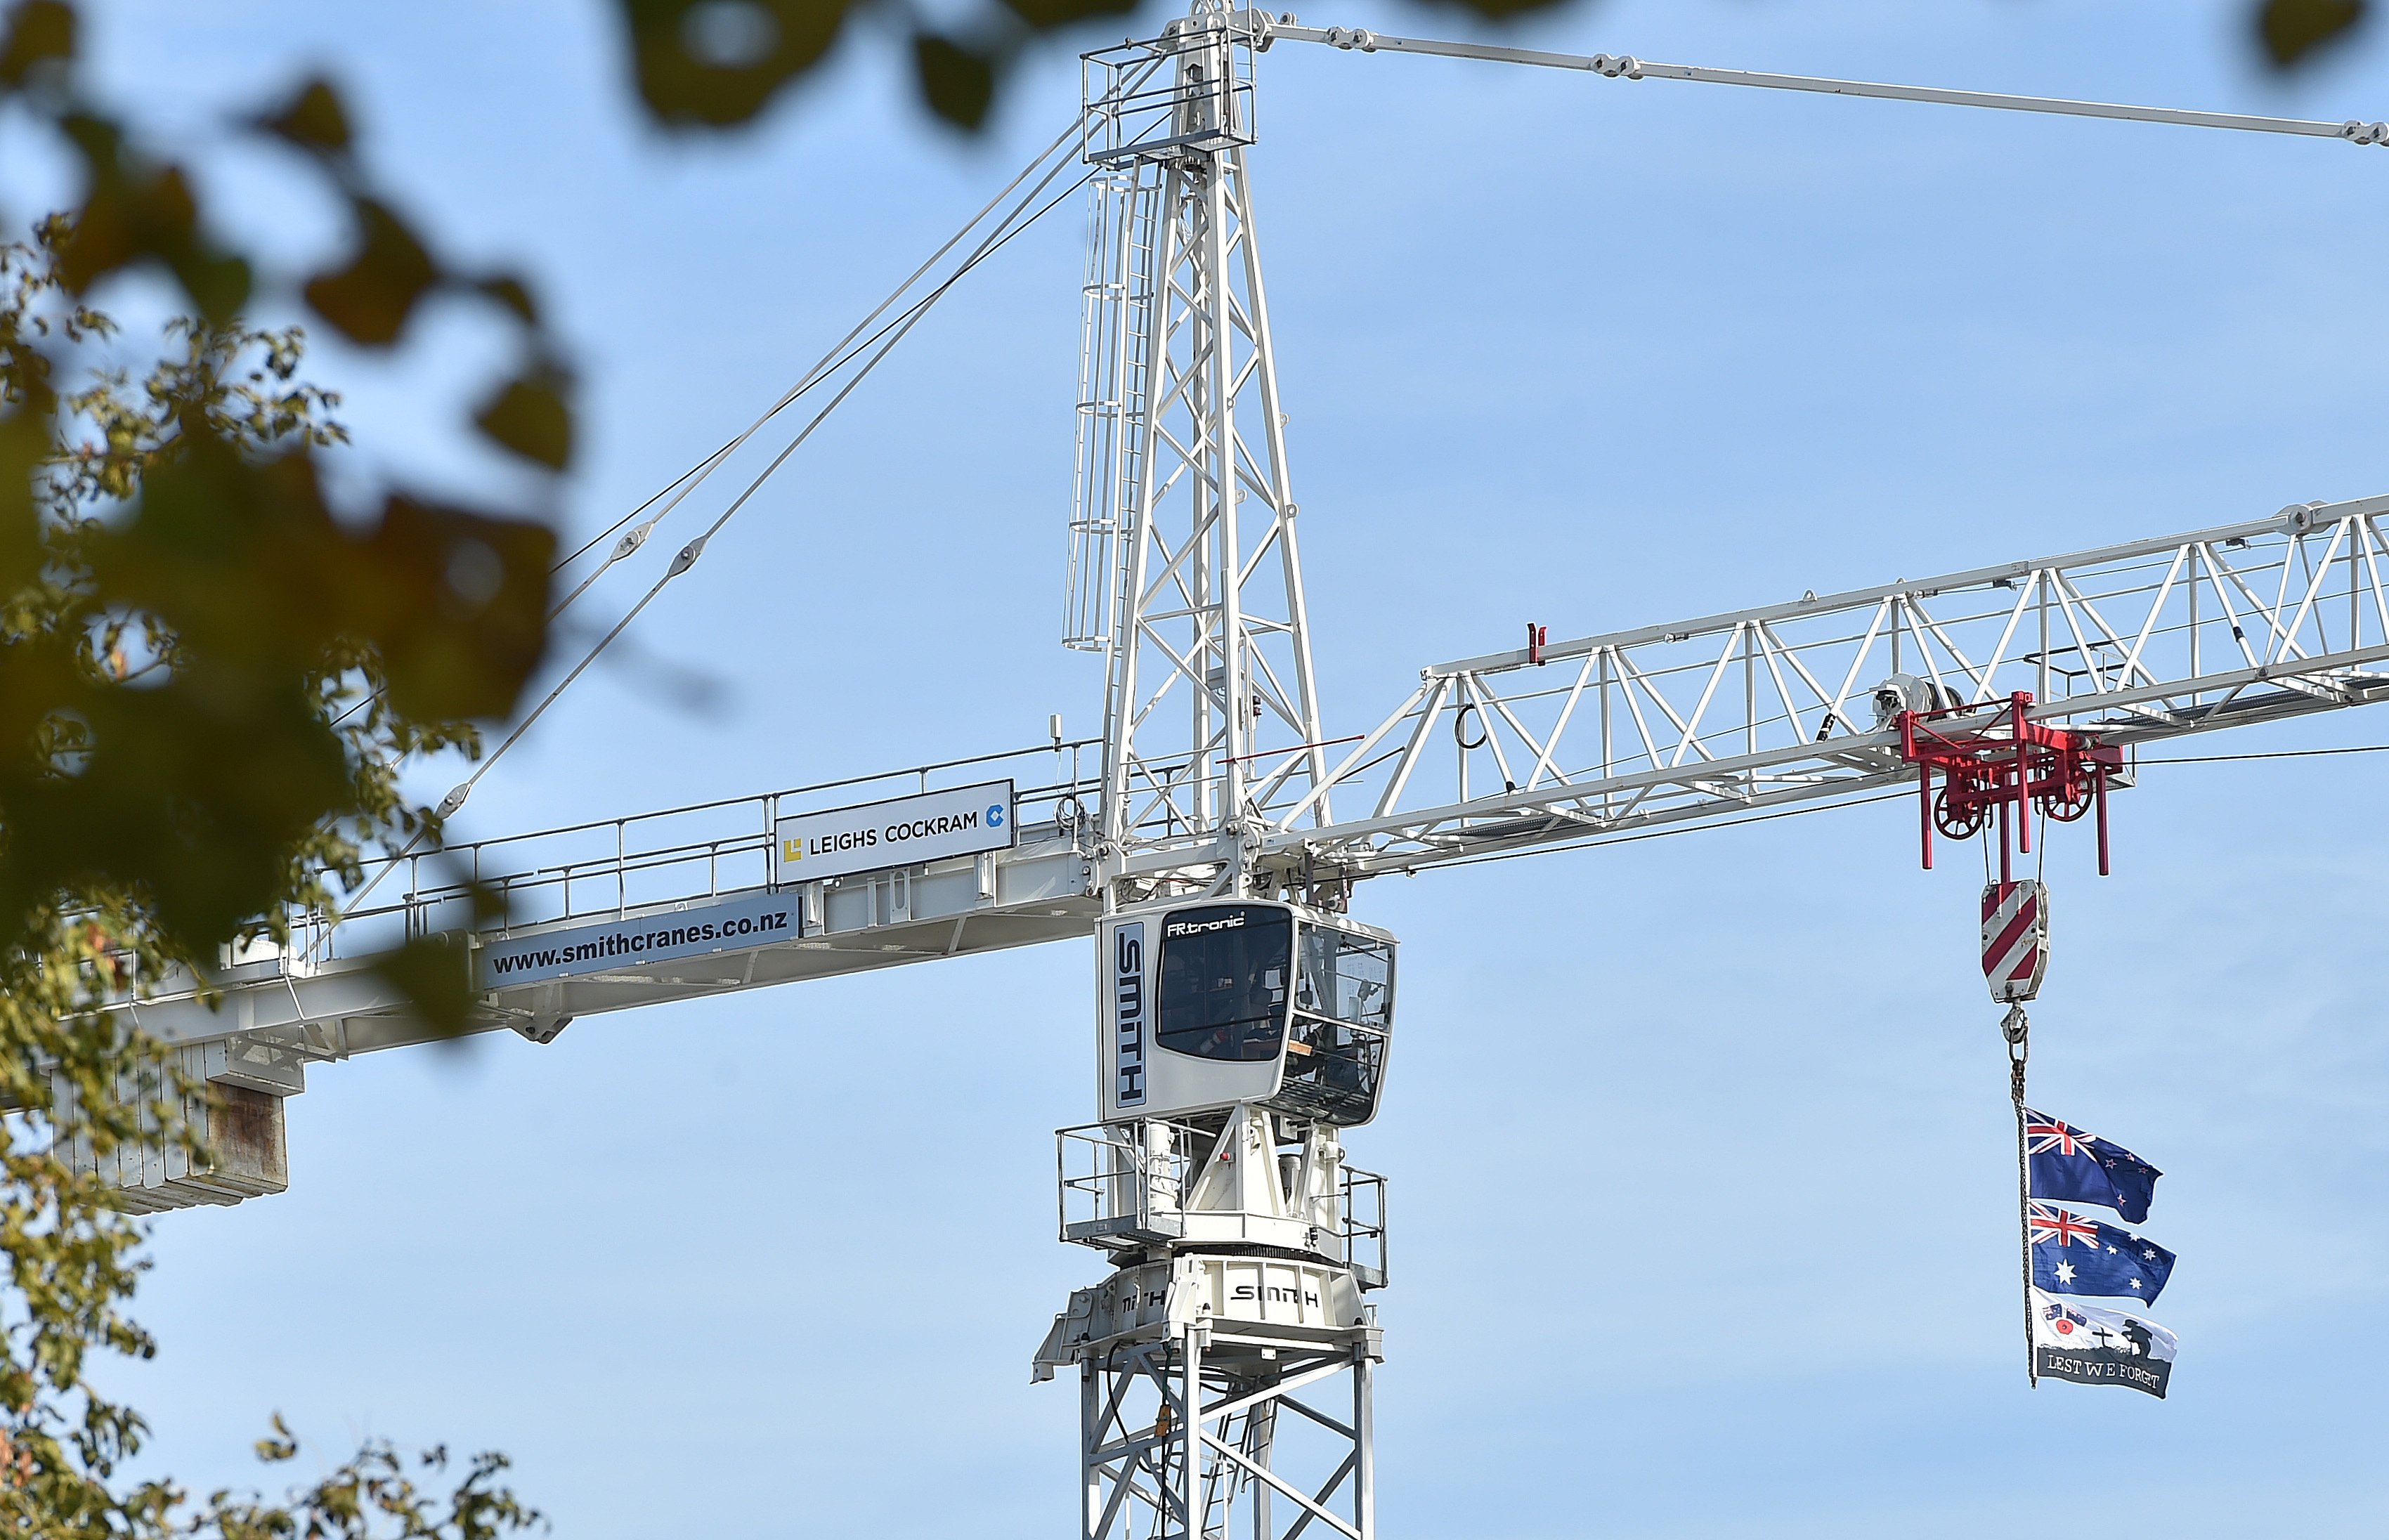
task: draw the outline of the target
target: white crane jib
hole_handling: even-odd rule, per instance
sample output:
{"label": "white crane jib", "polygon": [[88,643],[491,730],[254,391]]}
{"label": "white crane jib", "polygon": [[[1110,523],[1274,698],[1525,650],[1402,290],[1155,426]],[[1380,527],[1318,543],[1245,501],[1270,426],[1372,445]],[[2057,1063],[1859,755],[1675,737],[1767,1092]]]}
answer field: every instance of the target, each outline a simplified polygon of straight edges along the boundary
{"label": "white crane jib", "polygon": [[[1371,874],[1727,820],[1761,808],[1863,795],[1913,781],[1874,699],[1878,684],[1904,674],[1968,702],[2033,692],[2032,714],[2126,745],[2372,703],[2389,688],[2389,498],[2370,498],[2060,555],[2012,561],[1434,664],[1399,701],[1337,745],[1317,783],[1346,795],[1344,821],[1314,824],[1308,791],[1275,791],[1238,840],[1255,887],[1318,897]],[[1165,879],[1217,871],[1220,839],[1156,803],[1105,850],[1099,773],[1075,763],[1103,745],[1077,742],[462,845],[450,857],[510,897],[510,919],[470,936],[476,951],[785,893],[793,929],[756,946],[682,960],[607,957],[531,983],[492,982],[488,1023],[542,1035],[560,1018],[1091,934],[1114,881],[1133,897]],[[220,1006],[175,987],[127,1010],[165,1040],[195,1044],[238,1037],[314,1059],[424,1040],[368,960],[393,937],[468,928],[470,896],[428,858],[402,858],[390,900],[332,923],[300,915],[300,946],[223,969]],[[786,813],[999,777],[1016,779],[1018,844],[990,854],[811,882],[775,865],[773,826]],[[1309,782],[1309,746],[1247,749],[1262,786]]]}

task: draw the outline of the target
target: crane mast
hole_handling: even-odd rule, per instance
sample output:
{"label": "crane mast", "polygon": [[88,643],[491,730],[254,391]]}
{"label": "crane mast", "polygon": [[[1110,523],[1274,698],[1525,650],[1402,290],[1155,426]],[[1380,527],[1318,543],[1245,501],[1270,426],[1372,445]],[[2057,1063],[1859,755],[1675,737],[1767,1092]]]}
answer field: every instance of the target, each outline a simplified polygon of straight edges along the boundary
{"label": "crane mast", "polygon": [[1258,1540],[1309,1528],[1365,1540],[1375,1534],[1372,1373],[1382,1342],[1362,1290],[1383,1285],[1383,1183],[1345,1163],[1339,1130],[1373,1114],[1391,1026],[1392,940],[1288,905],[1242,902],[1274,891],[1256,864],[1263,836],[1284,819],[1331,817],[1293,496],[1246,150],[1253,138],[1252,60],[1268,19],[1201,3],[1156,39],[1087,56],[1084,156],[1097,169],[1080,396],[1080,439],[1066,642],[1103,651],[1106,665],[1100,814],[1091,853],[1097,897],[1099,1122],[1058,1134],[1063,1237],[1105,1252],[1110,1278],[1075,1292],[1034,1357],[1038,1379],[1067,1371],[1079,1381],[1080,1540],[1199,1539],[1247,1522]]}
{"label": "crane mast", "polygon": [[[1987,808],[2075,818],[2131,780],[2139,745],[2389,699],[2389,496],[2294,505],[2232,524],[1569,638],[1529,619],[1524,647],[1426,666],[1389,710],[1333,724],[1319,701],[1252,184],[1256,56],[1281,41],[1669,80],[2384,143],[2389,127],[2007,96],[1380,36],[1200,0],[1157,36],[1086,55],[1080,151],[1093,169],[1064,642],[1104,660],[1102,736],[862,778],[492,840],[381,862],[395,896],[339,916],[292,913],[290,947],[229,956],[211,978],[172,977],[112,1008],[166,1043],[239,1114],[214,1167],[135,1152],[114,1175],[136,1207],[236,1202],[287,1184],[280,1101],[303,1089],[306,1066],[429,1037],[372,960],[396,941],[450,935],[483,1004],[478,1024],[549,1043],[577,1016],[1052,940],[1096,938],[1096,1120],[1057,1134],[1060,1238],[1102,1251],[1110,1275],[1073,1294],[1033,1357],[1036,1376],[1078,1381],[1080,1540],[1289,1540],[1308,1530],[1374,1540],[1373,1372],[1385,1351],[1370,1293],[1386,1284],[1384,1181],[1347,1160],[1342,1132],[1374,1116],[1391,1049],[1395,938],[1346,914],[1355,885],[1386,873],[1634,837],[1918,787],[1923,841],[1984,832]],[[963,833],[917,859],[854,857],[857,846]],[[476,896],[494,886],[508,901],[500,921],[481,920]]]}
{"label": "crane mast", "polygon": [[1183,864],[1127,878],[1121,897],[1193,885],[1223,892],[1246,890],[1248,845],[1274,808],[1302,801],[1315,822],[1328,821],[1323,750],[1314,746],[1257,775],[1255,745],[1266,734],[1313,746],[1322,738],[1285,436],[1246,148],[1253,140],[1252,62],[1263,18],[1200,6],[1153,40],[1088,56],[1084,155],[1096,169],[1080,394],[1080,437],[1066,642],[1105,656],[1099,856],[1108,859],[1151,846],[1155,833]]}

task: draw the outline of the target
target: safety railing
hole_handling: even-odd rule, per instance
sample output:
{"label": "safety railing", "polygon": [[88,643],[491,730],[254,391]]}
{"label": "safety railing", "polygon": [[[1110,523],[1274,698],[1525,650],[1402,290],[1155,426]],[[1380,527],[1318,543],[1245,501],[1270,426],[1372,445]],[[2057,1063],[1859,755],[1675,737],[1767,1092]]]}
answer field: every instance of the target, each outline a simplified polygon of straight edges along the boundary
{"label": "safety railing", "polygon": [[1339,1226],[1335,1232],[1342,1258],[1350,1267],[1363,1289],[1384,1288],[1388,1279],[1387,1233],[1385,1178],[1380,1175],[1346,1166],[1342,1170],[1338,1206]]}
{"label": "safety railing", "polygon": [[[1193,1239],[1218,1238],[1217,1223],[1234,1224],[1235,1215],[1191,1212],[1185,1205],[1200,1164],[1218,1136],[1181,1123],[1143,1119],[1133,1123],[1091,1125],[1061,1129],[1056,1134],[1058,1233],[1061,1240],[1117,1252]],[[1293,1245],[1348,1265],[1363,1289],[1382,1288],[1387,1280],[1387,1235],[1385,1179],[1340,1162],[1332,1215],[1314,1211],[1301,1218],[1256,1220],[1235,1238]],[[1283,1239],[1272,1232],[1281,1227],[1290,1232]]]}
{"label": "safety railing", "polygon": [[[1128,1249],[1182,1238],[1185,1233],[1183,1198],[1193,1177],[1194,1151],[1203,1135],[1182,1126],[1143,1123],[1085,1126],[1057,1131],[1057,1183],[1061,1240],[1112,1249]],[[1166,1139],[1153,1138],[1155,1128],[1168,1130]]]}
{"label": "safety railing", "polygon": [[[654,906],[703,899],[770,885],[775,826],[782,818],[1000,779],[1015,781],[1015,821],[1024,842],[1092,832],[1099,789],[1100,740],[1080,739],[820,783],[796,788],[392,855],[366,862],[352,897],[336,917],[311,910],[291,915],[294,951],[311,962],[374,953],[428,934],[621,915]],[[494,916],[476,912],[489,896],[500,901]]]}

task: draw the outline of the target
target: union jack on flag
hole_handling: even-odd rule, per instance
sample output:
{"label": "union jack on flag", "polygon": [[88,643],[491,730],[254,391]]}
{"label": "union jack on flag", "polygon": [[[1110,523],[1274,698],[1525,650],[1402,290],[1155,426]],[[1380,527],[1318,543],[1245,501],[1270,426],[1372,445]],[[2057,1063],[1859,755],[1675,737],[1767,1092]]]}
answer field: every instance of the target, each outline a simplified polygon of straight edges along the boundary
{"label": "union jack on flag", "polygon": [[2068,1157],[2089,1152],[2089,1147],[2093,1137],[2075,1128],[2060,1120],[2027,1122],[2028,1154],[2055,1153]]}
{"label": "union jack on flag", "polygon": [[2035,1245],[2054,1241],[2061,1249],[2070,1244],[2078,1244],[2095,1250],[2099,1247],[2098,1235],[2101,1226],[2095,1221],[2084,1219],[2063,1209],[2033,1204],[2030,1208],[2031,1241]]}
{"label": "union jack on flag", "polygon": [[2117,1296],[2153,1305],[2169,1277],[2176,1261],[2174,1254],[2137,1234],[2052,1205],[2034,1202],[2027,1209],[2033,1284],[2049,1293]]}
{"label": "union jack on flag", "polygon": [[2159,1170],[2131,1152],[2050,1114],[2027,1108],[2023,1112],[2030,1196],[2038,1200],[2064,1200],[2114,1208],[2129,1222],[2145,1221]]}

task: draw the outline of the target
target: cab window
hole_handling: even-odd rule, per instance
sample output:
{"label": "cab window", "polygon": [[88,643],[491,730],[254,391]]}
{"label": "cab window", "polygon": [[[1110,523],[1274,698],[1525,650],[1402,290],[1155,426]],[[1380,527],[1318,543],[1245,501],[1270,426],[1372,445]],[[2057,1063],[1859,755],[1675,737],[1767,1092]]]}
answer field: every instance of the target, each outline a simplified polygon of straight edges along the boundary
{"label": "cab window", "polygon": [[1254,905],[1222,905],[1175,912],[1163,921],[1156,1034],[1161,1048],[1201,1058],[1246,1062],[1274,1059],[1282,1044],[1292,972],[1292,923],[1286,910]]}
{"label": "cab window", "polygon": [[1394,949],[1388,941],[1310,923],[1302,928],[1295,1007],[1284,1076],[1271,1104],[1341,1126],[1365,1121],[1373,1114],[1382,1078],[1391,1019]]}
{"label": "cab window", "polygon": [[1297,1005],[1300,1012],[1381,1034],[1390,1027],[1393,961],[1391,944],[1373,937],[1336,931],[1322,925],[1308,925],[1303,931]]}

